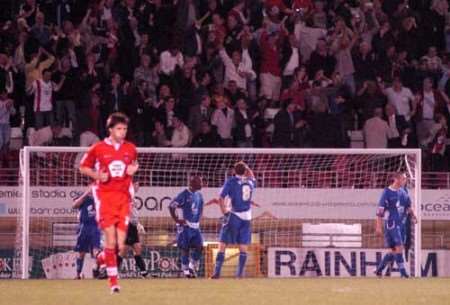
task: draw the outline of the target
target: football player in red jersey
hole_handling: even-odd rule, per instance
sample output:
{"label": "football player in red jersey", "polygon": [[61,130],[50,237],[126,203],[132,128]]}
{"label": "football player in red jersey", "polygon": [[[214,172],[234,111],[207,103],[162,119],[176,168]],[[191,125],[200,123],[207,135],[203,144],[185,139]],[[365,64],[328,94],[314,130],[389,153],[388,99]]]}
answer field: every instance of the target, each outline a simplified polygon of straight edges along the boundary
{"label": "football player in red jersey", "polygon": [[125,242],[130,210],[130,204],[132,201],[134,191],[132,181],[132,176],[138,171],[137,154],[135,145],[125,140],[127,132],[129,120],[127,116],[121,113],[112,113],[107,120],[107,128],[109,132],[109,137],[91,146],[81,161],[80,170],[81,173],[97,181],[93,189],[93,196],[96,204],[97,218],[97,222],[104,233],[105,239],[104,259],[106,264],[110,287],[112,293],[120,292],[120,288],[117,279],[118,274],[116,252],[118,247],[119,251],[125,247]]}

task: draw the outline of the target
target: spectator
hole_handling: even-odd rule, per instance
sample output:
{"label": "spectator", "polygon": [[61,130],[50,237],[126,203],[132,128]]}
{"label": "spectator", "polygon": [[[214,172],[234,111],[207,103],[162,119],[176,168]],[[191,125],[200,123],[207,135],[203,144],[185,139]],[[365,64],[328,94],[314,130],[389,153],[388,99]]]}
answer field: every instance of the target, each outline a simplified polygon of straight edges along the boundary
{"label": "spectator", "polygon": [[260,114],[258,112],[254,113],[249,113],[247,109],[247,102],[243,99],[239,99],[236,104],[235,117],[235,124],[234,139],[237,147],[253,147],[253,138],[254,136],[253,123],[254,119]]}
{"label": "spectator", "polygon": [[386,104],[385,109],[385,113],[387,121],[389,127],[388,138],[388,148],[401,148],[410,147],[412,141],[410,139],[412,131],[411,125],[406,120],[403,115],[397,115],[395,112],[395,107],[391,104]]}
{"label": "spectator", "polygon": [[15,114],[15,110],[12,99],[8,98],[7,91],[3,88],[0,93],[0,161],[6,168],[6,163],[7,159],[6,158],[9,148],[9,143],[11,132],[10,117]]}
{"label": "spectator", "polygon": [[55,96],[56,120],[63,126],[71,126],[71,127],[75,134],[79,133],[79,129],[76,109],[79,105],[77,92],[73,88],[80,88],[79,79],[79,75],[77,67],[74,67],[69,57],[63,57],[60,61],[60,66],[54,77],[55,81],[60,81],[64,79],[62,86]]}
{"label": "spectator", "polygon": [[134,81],[136,85],[142,80],[146,82],[147,86],[147,92],[148,96],[154,100],[156,100],[156,94],[157,94],[156,90],[159,83],[159,78],[157,70],[157,67],[150,67],[151,61],[151,56],[147,54],[142,54],[140,61],[140,66],[135,69],[134,74]]}
{"label": "spectator", "polygon": [[233,143],[232,140],[232,130],[234,123],[234,117],[235,117],[233,109],[227,106],[223,97],[219,96],[215,98],[216,104],[217,109],[213,112],[211,120],[212,125],[216,126],[218,133],[220,137],[220,143],[222,147],[231,147]]}
{"label": "spectator", "polygon": [[177,68],[182,68],[184,64],[184,59],[183,55],[180,51],[179,47],[175,44],[173,44],[170,49],[165,51],[161,53],[160,60],[160,67],[162,75],[165,76],[165,79],[169,78],[174,75],[175,72]]}
{"label": "spectator", "polygon": [[375,108],[373,117],[365,122],[363,130],[364,134],[365,146],[367,148],[387,148],[388,140],[390,129],[388,124],[383,119],[383,108]]}
{"label": "spectator", "polygon": [[50,30],[46,24],[45,26],[45,16],[42,12],[38,11],[36,14],[35,24],[32,26],[30,32],[33,38],[34,38],[39,42],[40,46],[44,47],[44,48],[49,46],[51,34]]}
{"label": "spectator", "polygon": [[211,127],[210,122],[205,120],[200,123],[200,130],[198,134],[194,137],[192,145],[195,147],[218,147],[219,145],[220,139],[217,134]]}
{"label": "spectator", "polygon": [[168,140],[167,133],[163,123],[159,121],[155,121],[155,128],[152,134],[152,142],[155,146],[160,147],[164,147],[169,145],[170,144]]}
{"label": "spectator", "polygon": [[423,82],[423,86],[422,90],[418,93],[417,129],[417,133],[418,141],[420,145],[426,145],[431,131],[434,127],[435,123],[435,116],[439,113],[448,115],[448,109],[447,105],[449,104],[450,100],[446,94],[442,91],[436,90],[433,89],[433,83],[431,78],[425,78]]}
{"label": "spectator", "polygon": [[211,100],[209,95],[205,94],[201,99],[201,104],[191,107],[189,114],[189,120],[188,125],[193,135],[196,136],[201,130],[201,126],[203,121],[210,121],[213,110],[211,108]]}
{"label": "spectator", "polygon": [[281,50],[280,46],[285,35],[283,31],[269,33],[265,29],[260,37],[261,55],[260,82],[261,84],[260,95],[274,101],[279,101],[281,86],[281,68],[279,63],[281,54]]}
{"label": "spectator", "polygon": [[384,90],[384,94],[387,96],[388,102],[392,104],[395,108],[398,115],[403,115],[408,122],[415,114],[416,110],[416,100],[409,88],[403,86],[402,82],[400,77],[395,77],[392,86]]}
{"label": "spectator", "polygon": [[57,84],[51,81],[52,72],[48,69],[43,71],[42,79],[38,79],[34,81],[29,89],[30,93],[34,94],[34,101],[33,106],[35,122],[35,129],[39,129],[46,126],[53,125],[54,120],[53,107],[53,92],[58,92],[62,86],[66,77],[62,75],[60,82]]}
{"label": "spectator", "polygon": [[189,130],[186,126],[179,118],[175,117],[173,119],[173,126],[174,126],[171,139],[169,145],[169,146],[176,147],[188,147],[191,141],[191,134]]}
{"label": "spectator", "polygon": [[299,114],[296,110],[297,106],[293,100],[289,100],[285,109],[280,110],[274,117],[274,129],[272,141],[274,147],[285,147],[287,148],[296,146],[296,129],[305,127],[306,123],[302,120],[300,120]]}
{"label": "spectator", "polygon": [[233,50],[231,59],[228,55],[226,51],[222,46],[220,49],[219,54],[224,64],[225,68],[225,73],[224,86],[226,86],[230,81],[234,81],[236,83],[237,87],[243,90],[247,90],[247,81],[256,79],[256,75],[251,66],[251,60],[247,49],[243,49],[242,53],[238,50]]}

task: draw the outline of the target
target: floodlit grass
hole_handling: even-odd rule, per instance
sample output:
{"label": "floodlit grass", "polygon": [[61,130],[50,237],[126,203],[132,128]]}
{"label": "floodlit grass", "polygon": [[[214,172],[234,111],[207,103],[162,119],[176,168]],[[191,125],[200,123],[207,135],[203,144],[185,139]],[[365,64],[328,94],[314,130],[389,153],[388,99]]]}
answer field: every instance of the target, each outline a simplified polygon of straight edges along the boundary
{"label": "floodlit grass", "polygon": [[117,304],[128,305],[136,305],[140,304],[151,305],[167,304],[194,305],[276,305],[280,304],[285,305],[291,304],[300,305],[361,305],[365,304],[394,305],[413,305],[417,304],[438,305],[450,304],[450,279],[326,279],[247,279],[239,280],[231,279],[209,280],[162,279],[138,280],[121,280],[122,292],[118,295],[110,295],[106,281],[94,280],[29,280],[25,281],[15,280],[0,280],[0,305],[103,305],[113,305]]}

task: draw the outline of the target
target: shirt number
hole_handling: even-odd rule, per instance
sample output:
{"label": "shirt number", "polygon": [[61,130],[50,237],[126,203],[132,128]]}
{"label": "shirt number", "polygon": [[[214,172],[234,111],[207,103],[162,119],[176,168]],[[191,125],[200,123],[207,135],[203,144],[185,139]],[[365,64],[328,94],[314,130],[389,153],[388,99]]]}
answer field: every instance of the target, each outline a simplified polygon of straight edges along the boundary
{"label": "shirt number", "polygon": [[251,194],[251,187],[249,185],[245,184],[243,185],[242,186],[242,200],[245,201],[246,201],[250,200],[252,192]]}

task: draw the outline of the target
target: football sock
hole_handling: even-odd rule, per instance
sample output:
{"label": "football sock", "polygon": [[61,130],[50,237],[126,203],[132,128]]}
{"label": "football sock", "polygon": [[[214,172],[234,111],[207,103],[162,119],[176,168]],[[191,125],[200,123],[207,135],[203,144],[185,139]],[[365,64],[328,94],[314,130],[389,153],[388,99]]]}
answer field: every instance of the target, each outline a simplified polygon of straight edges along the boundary
{"label": "football sock", "polygon": [[84,262],[84,257],[78,257],[76,260],[76,269],[77,275],[81,274],[83,268]]}
{"label": "football sock", "polygon": [[218,252],[216,258],[216,263],[215,267],[214,276],[220,276],[222,266],[224,262],[225,256],[224,252]]}
{"label": "football sock", "polygon": [[188,253],[184,252],[183,252],[181,256],[181,264],[182,270],[187,270],[189,266],[189,257]]}
{"label": "football sock", "polygon": [[404,265],[404,261],[403,254],[401,253],[396,253],[395,256],[395,260],[397,264],[399,269],[402,276],[407,276],[406,270]]}
{"label": "football sock", "polygon": [[104,253],[105,251],[105,261],[107,268],[107,273],[109,280],[110,287],[117,286],[118,283],[117,278],[118,274],[117,265],[117,257],[115,249],[113,249],[105,248]]}
{"label": "football sock", "polygon": [[239,261],[238,268],[236,276],[238,277],[242,277],[244,272],[245,266],[247,259],[247,253],[245,252],[241,252],[239,256]]}
{"label": "football sock", "polygon": [[135,255],[134,257],[136,264],[136,265],[140,270],[141,271],[146,271],[146,269],[144,261],[140,255]]}
{"label": "football sock", "polygon": [[378,272],[382,272],[386,265],[390,263],[390,261],[393,261],[394,259],[394,254],[392,253],[386,253],[381,262],[378,266],[376,270],[377,274]]}

